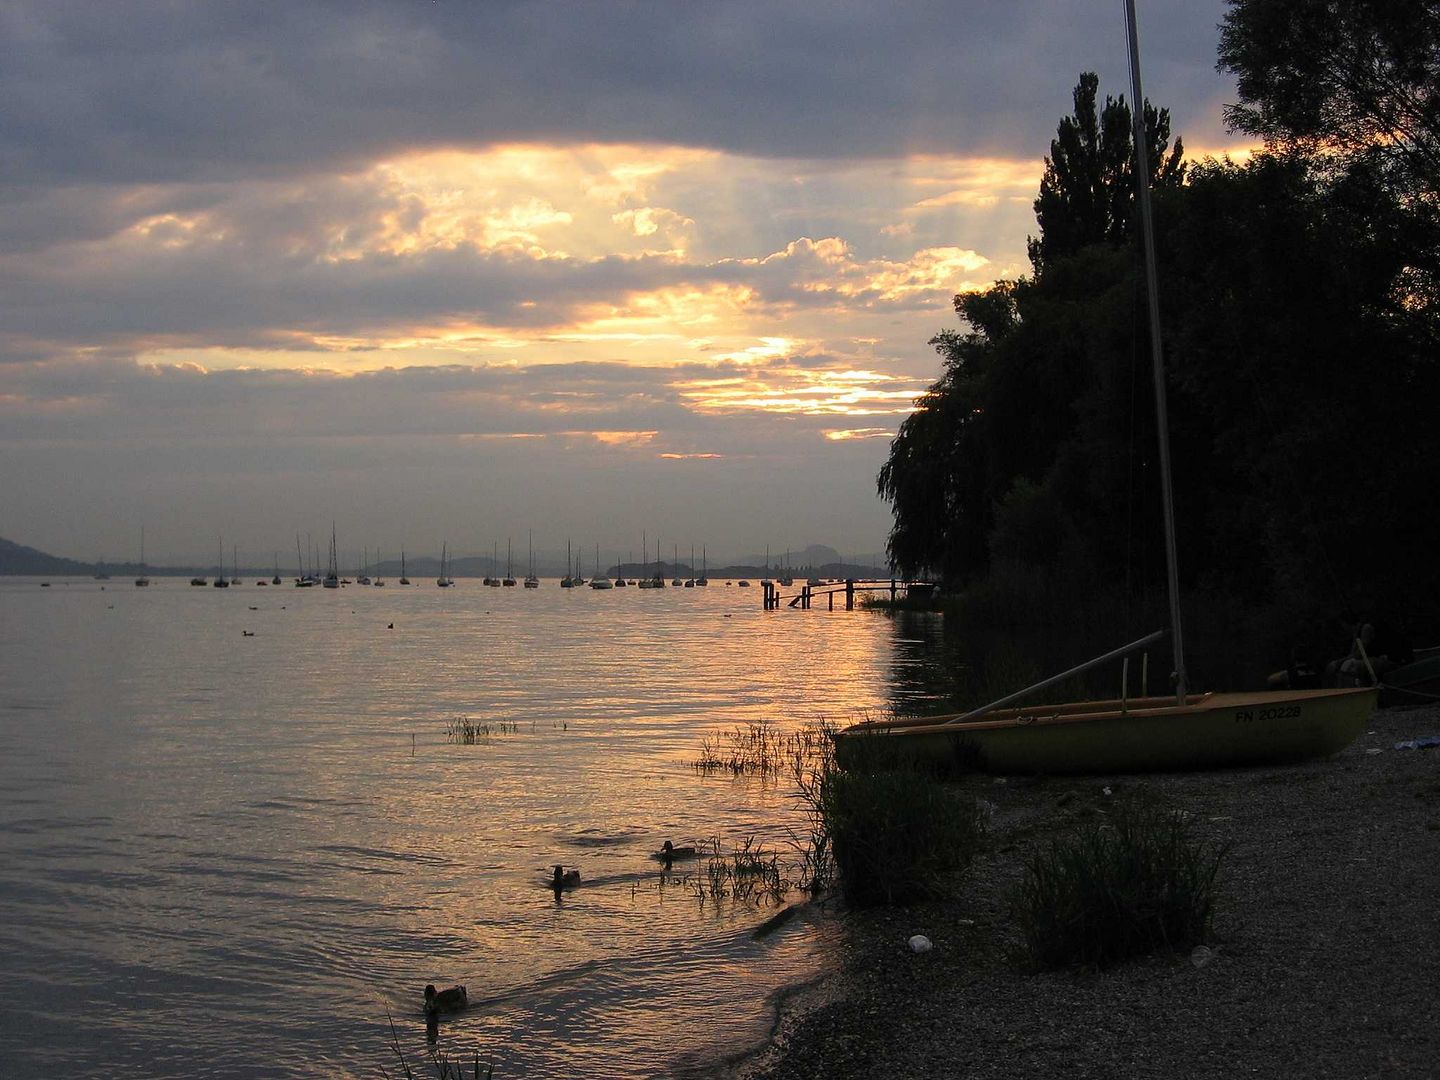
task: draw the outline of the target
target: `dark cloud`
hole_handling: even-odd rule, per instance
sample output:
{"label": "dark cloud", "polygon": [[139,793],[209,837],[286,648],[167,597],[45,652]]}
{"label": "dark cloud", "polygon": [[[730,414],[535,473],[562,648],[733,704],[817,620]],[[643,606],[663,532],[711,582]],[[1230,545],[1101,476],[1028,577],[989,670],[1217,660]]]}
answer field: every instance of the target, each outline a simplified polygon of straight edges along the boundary
{"label": "dark cloud", "polygon": [[[690,145],[763,156],[881,156],[928,151],[1036,155],[1081,69],[1100,70],[1106,89],[1125,89],[1120,5],[969,3],[739,0],[717,3],[350,2],[189,4],[158,0],[98,4],[73,0],[18,0],[0,10],[0,98],[6,102],[6,123],[0,130],[0,174],[12,183],[224,181],[345,169],[403,149],[520,141],[632,141]],[[1164,0],[1141,8],[1149,96],[1175,108],[1178,129],[1211,136],[1219,129],[1214,99],[1226,86],[1212,70],[1221,0]]]}

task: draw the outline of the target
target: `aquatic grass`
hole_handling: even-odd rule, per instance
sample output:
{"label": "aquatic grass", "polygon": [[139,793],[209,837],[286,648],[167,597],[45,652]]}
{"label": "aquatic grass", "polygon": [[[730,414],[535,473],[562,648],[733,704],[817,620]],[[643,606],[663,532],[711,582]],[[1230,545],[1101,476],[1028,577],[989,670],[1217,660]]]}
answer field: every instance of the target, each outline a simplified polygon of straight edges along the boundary
{"label": "aquatic grass", "polygon": [[[483,1070],[478,1051],[474,1052],[471,1074],[467,1077],[463,1062],[431,1046],[424,1055],[433,1070],[436,1080],[493,1080],[494,1065],[490,1062],[485,1062]],[[415,1080],[416,1076],[401,1046],[393,1017],[386,1011],[390,1030],[389,1047],[396,1060],[399,1071],[396,1075],[409,1080]],[[390,1074],[382,1064],[380,1068],[382,1076],[389,1080]]]}
{"label": "aquatic grass", "polygon": [[702,738],[699,758],[691,763],[694,770],[703,775],[727,772],[734,776],[775,777],[782,773],[797,755],[812,755],[818,752],[826,738],[820,730],[811,726],[788,732],[764,721],[733,729],[722,736]]}
{"label": "aquatic grass", "polygon": [[1226,850],[1194,838],[1185,815],[1142,792],[1119,799],[1106,817],[1079,825],[1072,833],[1031,854],[1012,904],[1022,938],[1024,959],[1035,969],[1071,967],[1103,968],[1128,958],[1161,950],[1185,950],[1202,943],[1209,933],[1219,871]]}
{"label": "aquatic grass", "polygon": [[461,716],[452,720],[446,727],[446,740],[452,743],[471,745],[488,742],[491,736],[517,734],[519,730],[519,723],[503,721],[494,722],[474,721],[467,716]]}
{"label": "aquatic grass", "polygon": [[895,905],[936,898],[949,894],[956,874],[968,867],[984,841],[983,819],[977,801],[927,770],[899,767],[864,770],[835,767],[821,775],[816,794],[842,894],[855,906]]}
{"label": "aquatic grass", "polygon": [[727,854],[716,853],[709,858],[697,874],[687,879],[699,901],[727,899],[736,902],[756,905],[781,902],[791,886],[782,869],[778,853],[765,850],[756,845],[755,837],[748,837],[740,847]]}

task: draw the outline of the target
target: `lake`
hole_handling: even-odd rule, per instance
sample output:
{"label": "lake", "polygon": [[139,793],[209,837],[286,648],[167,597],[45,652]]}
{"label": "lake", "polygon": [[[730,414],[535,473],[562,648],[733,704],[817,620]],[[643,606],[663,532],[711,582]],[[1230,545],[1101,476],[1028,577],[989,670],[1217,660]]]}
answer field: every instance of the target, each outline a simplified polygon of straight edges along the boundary
{"label": "lake", "polygon": [[[694,862],[665,869],[648,855],[665,840],[733,849],[750,840],[787,858],[806,818],[789,782],[697,773],[701,742],[762,721],[786,730],[924,699],[933,623],[856,611],[762,611],[759,587],[590,590],[484,588],[478,580],[328,590],[246,584],[223,591],[160,577],[147,590],[114,581],[0,578],[0,1073],[17,1076],[368,1077],[400,1073],[390,1032],[419,1076],[427,1044],[420,989],[465,983],[471,1007],[440,1024],[438,1050],[494,1062],[496,1078],[673,1075],[717,1064],[767,1037],[776,993],[821,971],[835,943],[833,925],[812,911],[757,941],[751,934],[776,908],[699,897]],[[557,896],[545,883],[555,863],[580,870],[580,886]],[[458,717],[490,728],[471,746],[446,735]]]}

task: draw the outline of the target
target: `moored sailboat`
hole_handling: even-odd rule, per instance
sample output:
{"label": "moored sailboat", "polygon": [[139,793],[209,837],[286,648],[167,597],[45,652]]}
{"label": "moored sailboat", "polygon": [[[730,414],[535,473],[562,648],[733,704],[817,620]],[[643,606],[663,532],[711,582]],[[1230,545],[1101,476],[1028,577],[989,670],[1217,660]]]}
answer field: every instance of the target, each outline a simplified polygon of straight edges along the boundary
{"label": "moored sailboat", "polygon": [[453,581],[450,577],[448,571],[448,544],[442,541],[442,555],[439,574],[436,581],[437,587],[449,587],[453,585]]}
{"label": "moored sailboat", "polygon": [[1002,773],[1085,773],[1146,771],[1292,762],[1336,754],[1357,738],[1378,703],[1376,687],[1190,694],[1188,690],[1180,612],[1165,372],[1162,348],[1146,133],[1133,0],[1125,0],[1132,92],[1134,168],[1147,288],[1170,621],[1174,666],[1174,695],[1015,707],[1018,701],[1066,679],[1151,645],[1168,632],[1161,630],[978,709],[963,714],[888,719],[852,725],[835,735],[841,758],[866,738],[900,738],[899,748],[932,761]]}

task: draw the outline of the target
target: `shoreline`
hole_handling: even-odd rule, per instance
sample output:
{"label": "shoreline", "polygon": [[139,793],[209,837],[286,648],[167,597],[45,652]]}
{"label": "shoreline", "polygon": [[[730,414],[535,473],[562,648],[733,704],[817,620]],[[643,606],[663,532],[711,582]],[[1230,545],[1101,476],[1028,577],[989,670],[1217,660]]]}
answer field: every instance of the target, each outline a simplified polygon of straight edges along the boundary
{"label": "shoreline", "polygon": [[[722,1072],[736,1080],[957,1076],[1011,1080],[1016,1076],[1123,1077],[1230,1077],[1235,1075],[1440,1076],[1440,749],[1396,750],[1399,741],[1440,734],[1440,705],[1378,711],[1355,742],[1334,758],[1288,766],[1143,776],[1027,778],[965,777],[959,783],[989,805],[991,842],[947,900],[912,907],[838,913],[837,953],[831,971],[781,998],[770,1044]],[[1229,848],[1222,866],[1209,956],[1198,967],[1189,956],[1151,955],[1102,972],[1025,973],[1013,957],[1007,895],[1021,876],[1026,852],[1069,824],[1100,812],[1111,791],[1147,787],[1189,813],[1197,836]],[[913,955],[906,944],[915,932],[932,938],[934,950]]]}

